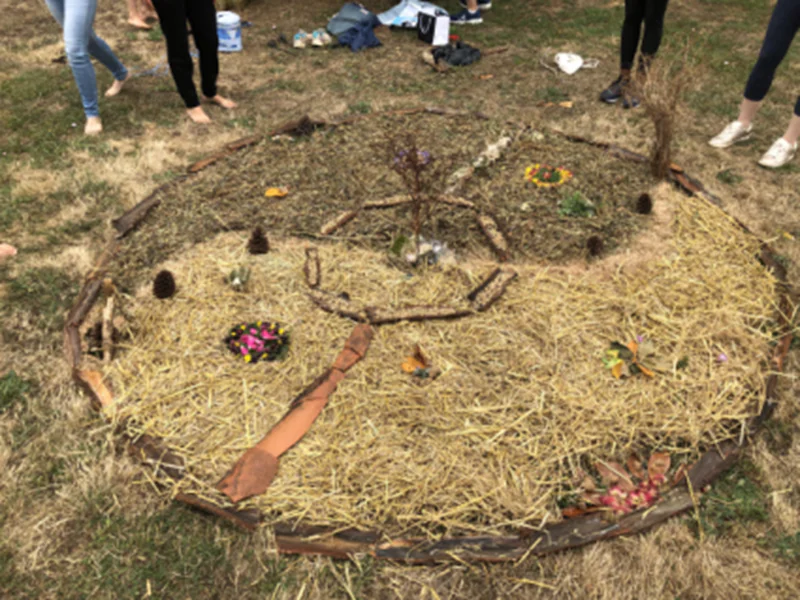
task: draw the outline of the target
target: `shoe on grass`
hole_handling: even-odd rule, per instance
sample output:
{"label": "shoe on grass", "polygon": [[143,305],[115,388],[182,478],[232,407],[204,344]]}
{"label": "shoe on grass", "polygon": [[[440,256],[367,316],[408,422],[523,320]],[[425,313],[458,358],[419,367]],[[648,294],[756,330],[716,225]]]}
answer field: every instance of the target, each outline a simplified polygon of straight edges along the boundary
{"label": "shoe on grass", "polygon": [[293,47],[302,49],[306,47],[311,39],[311,36],[303,30],[301,30],[293,36]]}
{"label": "shoe on grass", "polygon": [[483,22],[481,15],[480,9],[473,12],[465,9],[455,15],[451,15],[451,23],[460,25],[463,24],[479,24]]}
{"label": "shoe on grass", "polygon": [[796,153],[798,145],[797,143],[791,144],[782,137],[774,143],[767,152],[763,155],[758,164],[764,167],[771,168],[779,168],[789,163],[794,157]]}
{"label": "shoe on grass", "polygon": [[[478,10],[489,10],[492,6],[491,0],[478,0],[477,5]],[[465,9],[467,8],[467,4],[466,0],[459,0],[460,5]]]}
{"label": "shoe on grass", "polygon": [[625,95],[625,89],[630,81],[620,76],[615,80],[604,90],[600,93],[600,100],[609,104],[613,104],[620,100]]}
{"label": "shoe on grass", "polygon": [[323,29],[316,29],[311,35],[312,40],[311,41],[312,46],[319,47],[327,46],[331,44],[332,40],[331,36]]}
{"label": "shoe on grass", "polygon": [[727,148],[736,143],[744,141],[751,137],[752,129],[752,123],[746,126],[742,123],[738,121],[733,121],[726,126],[721,133],[716,136],[709,141],[709,145],[716,148]]}

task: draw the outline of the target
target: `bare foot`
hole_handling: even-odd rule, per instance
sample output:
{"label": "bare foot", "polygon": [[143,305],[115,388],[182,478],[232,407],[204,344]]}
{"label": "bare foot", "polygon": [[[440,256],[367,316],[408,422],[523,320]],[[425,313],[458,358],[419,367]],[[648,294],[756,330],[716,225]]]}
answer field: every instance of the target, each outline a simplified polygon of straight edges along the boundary
{"label": "bare foot", "polygon": [[84,132],[87,135],[99,135],[102,131],[102,123],[100,117],[88,117],[85,125]]}
{"label": "bare foot", "polygon": [[17,249],[9,244],[5,243],[0,243],[0,259],[17,255]]}
{"label": "bare foot", "polygon": [[216,104],[226,109],[232,109],[237,107],[237,104],[233,101],[224,97],[217,95],[211,98],[205,97],[205,101]]}
{"label": "bare foot", "polygon": [[211,123],[211,120],[200,105],[191,109],[187,109],[187,113],[191,120],[196,123],[201,124],[207,124]]}
{"label": "bare foot", "polygon": [[113,97],[119,94],[122,90],[125,84],[132,76],[129,71],[124,80],[115,80],[105,93],[105,97]]}
{"label": "bare foot", "polygon": [[153,27],[149,24],[142,18],[138,16],[132,16],[127,20],[128,24],[138,29],[147,30],[153,29],[151,28]]}

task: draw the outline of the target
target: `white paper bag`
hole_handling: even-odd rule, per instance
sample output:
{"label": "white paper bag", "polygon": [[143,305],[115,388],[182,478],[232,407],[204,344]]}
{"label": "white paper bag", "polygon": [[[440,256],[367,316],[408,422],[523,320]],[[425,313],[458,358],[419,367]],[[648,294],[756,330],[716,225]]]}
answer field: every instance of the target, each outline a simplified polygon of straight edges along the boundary
{"label": "white paper bag", "polygon": [[443,46],[449,44],[450,18],[448,14],[438,14],[431,11],[420,11],[418,15],[418,35],[419,39],[434,46]]}

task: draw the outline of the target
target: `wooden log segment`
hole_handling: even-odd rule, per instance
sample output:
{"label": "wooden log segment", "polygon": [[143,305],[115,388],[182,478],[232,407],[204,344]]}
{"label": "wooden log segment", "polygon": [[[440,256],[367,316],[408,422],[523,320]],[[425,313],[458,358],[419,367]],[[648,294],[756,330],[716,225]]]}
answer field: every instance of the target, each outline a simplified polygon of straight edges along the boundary
{"label": "wooden log segment", "polygon": [[493,217],[487,214],[477,214],[477,221],[492,248],[501,262],[507,261],[510,257],[509,250],[509,244]]}
{"label": "wooden log segment", "polygon": [[320,235],[326,236],[330,235],[354,219],[358,214],[360,210],[350,210],[342,213],[333,219],[325,223],[320,229]]}
{"label": "wooden log segment", "polygon": [[498,268],[477,288],[469,294],[468,299],[473,303],[473,307],[477,312],[481,312],[485,311],[501,298],[507,288],[518,276],[517,272],[509,268]]}
{"label": "wooden log segment", "polygon": [[321,282],[321,268],[318,250],[315,248],[306,248],[305,252],[306,256],[306,260],[303,269],[307,285],[311,288],[314,289],[318,288]]}

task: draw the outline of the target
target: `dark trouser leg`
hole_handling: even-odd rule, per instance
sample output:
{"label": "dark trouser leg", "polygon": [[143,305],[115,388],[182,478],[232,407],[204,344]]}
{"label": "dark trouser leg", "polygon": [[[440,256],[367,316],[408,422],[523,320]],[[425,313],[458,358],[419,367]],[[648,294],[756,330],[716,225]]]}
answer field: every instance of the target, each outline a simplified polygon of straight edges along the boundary
{"label": "dark trouser leg", "polygon": [[158,16],[161,28],[166,39],[168,59],[172,75],[178,90],[187,108],[194,108],[200,104],[196,89],[193,82],[193,64],[189,48],[187,23],[187,5],[191,5],[197,0],[153,0],[153,4]]}
{"label": "dark trouser leg", "polygon": [[664,18],[667,7],[668,0],[648,0],[645,12],[645,29],[641,47],[642,65],[646,69],[649,65],[650,60],[655,55],[660,45],[662,39],[664,26]]}
{"label": "dark trouser leg", "polygon": [[187,12],[192,31],[199,54],[199,60],[201,75],[201,86],[203,95],[211,99],[218,94],[216,84],[219,71],[218,50],[218,42],[215,7],[212,0],[188,0]]}
{"label": "dark trouser leg", "polygon": [[763,44],[757,61],[747,82],[744,95],[746,99],[757,102],[763,100],[771,85],[776,69],[785,56],[800,25],[800,3],[796,0],[778,0],[769,23]]}
{"label": "dark trouser leg", "polygon": [[634,59],[639,42],[641,30],[641,25],[645,17],[645,8],[648,0],[625,0],[625,16],[622,29],[621,40],[621,57],[620,66],[622,71],[629,71],[632,67]]}

